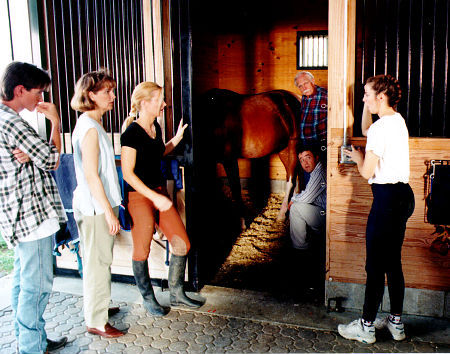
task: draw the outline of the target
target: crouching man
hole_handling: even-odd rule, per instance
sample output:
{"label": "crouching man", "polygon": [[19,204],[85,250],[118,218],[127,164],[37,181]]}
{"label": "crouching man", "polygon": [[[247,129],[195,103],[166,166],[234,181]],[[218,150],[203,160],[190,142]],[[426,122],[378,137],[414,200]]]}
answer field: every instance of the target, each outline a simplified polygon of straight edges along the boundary
{"label": "crouching man", "polygon": [[[306,271],[302,284],[304,288],[316,288],[320,281],[321,267],[322,267],[320,254],[323,253],[324,246],[323,237],[325,229],[326,213],[326,171],[323,165],[319,160],[319,155],[315,146],[302,146],[299,148],[298,158],[302,168],[303,175],[301,189],[300,193],[294,194],[290,202],[290,210],[289,214],[290,226],[290,236],[294,250],[294,256],[296,259],[296,267]],[[318,247],[311,247],[314,245]]]}

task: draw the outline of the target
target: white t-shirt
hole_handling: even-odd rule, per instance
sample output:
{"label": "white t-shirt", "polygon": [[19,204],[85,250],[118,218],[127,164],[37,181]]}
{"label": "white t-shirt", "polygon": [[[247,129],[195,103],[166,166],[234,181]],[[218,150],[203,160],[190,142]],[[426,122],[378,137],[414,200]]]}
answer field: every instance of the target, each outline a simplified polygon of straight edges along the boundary
{"label": "white t-shirt", "polygon": [[39,240],[50,236],[59,231],[60,227],[59,221],[58,218],[51,218],[42,222],[37,228],[30,232],[30,234],[25,238],[20,240],[20,242],[29,242]]}
{"label": "white t-shirt", "polygon": [[409,183],[410,168],[409,153],[409,134],[404,119],[399,113],[388,116],[384,116],[370,126],[367,135],[366,151],[371,151],[380,158],[375,170],[374,176],[368,179],[369,184],[375,183],[380,184],[392,184],[400,182]]}

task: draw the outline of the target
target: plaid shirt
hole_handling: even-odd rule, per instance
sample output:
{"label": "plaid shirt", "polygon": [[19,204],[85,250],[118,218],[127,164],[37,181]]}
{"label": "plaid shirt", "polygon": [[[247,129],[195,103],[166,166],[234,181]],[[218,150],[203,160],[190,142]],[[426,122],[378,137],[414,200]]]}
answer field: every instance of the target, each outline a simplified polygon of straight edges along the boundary
{"label": "plaid shirt", "polygon": [[303,95],[301,103],[302,108],[300,126],[300,138],[305,142],[313,140],[318,141],[326,139],[327,135],[327,90],[316,85],[316,93],[309,96]]}
{"label": "plaid shirt", "polygon": [[[60,223],[64,223],[66,218],[57,187],[49,172],[56,167],[59,157],[56,147],[51,145],[41,138],[31,126],[13,110],[0,102],[0,231],[3,238],[11,248],[17,245],[19,241],[25,240],[28,234],[39,227],[42,222],[51,218],[58,218]],[[18,162],[14,157],[13,152],[14,148],[18,148],[29,156],[31,161],[23,164]]]}

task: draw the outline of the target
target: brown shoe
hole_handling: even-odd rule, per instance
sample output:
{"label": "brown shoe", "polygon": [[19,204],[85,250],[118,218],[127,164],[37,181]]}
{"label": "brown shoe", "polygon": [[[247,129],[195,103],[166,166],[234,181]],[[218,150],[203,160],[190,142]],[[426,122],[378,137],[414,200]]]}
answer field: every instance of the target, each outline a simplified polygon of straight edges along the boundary
{"label": "brown shoe", "polygon": [[112,307],[108,309],[108,317],[111,317],[120,312],[120,308],[118,307]]}
{"label": "brown shoe", "polygon": [[97,330],[99,329],[87,327],[87,330],[89,333],[99,335],[106,338],[114,338],[119,337],[124,335],[125,333],[115,328],[108,323],[105,326],[105,331]]}

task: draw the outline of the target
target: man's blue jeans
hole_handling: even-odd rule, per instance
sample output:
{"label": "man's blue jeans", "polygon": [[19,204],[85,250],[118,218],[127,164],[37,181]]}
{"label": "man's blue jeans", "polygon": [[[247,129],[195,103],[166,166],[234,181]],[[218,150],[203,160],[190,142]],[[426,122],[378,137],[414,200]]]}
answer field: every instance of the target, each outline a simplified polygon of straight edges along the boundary
{"label": "man's blue jeans", "polygon": [[15,333],[18,343],[20,353],[45,353],[47,346],[45,327],[45,322],[43,318],[43,314],[48,303],[49,297],[52,290],[53,276],[52,237],[50,236],[39,240],[19,243],[15,248],[14,274],[12,286],[12,308],[14,312],[14,321]]}

